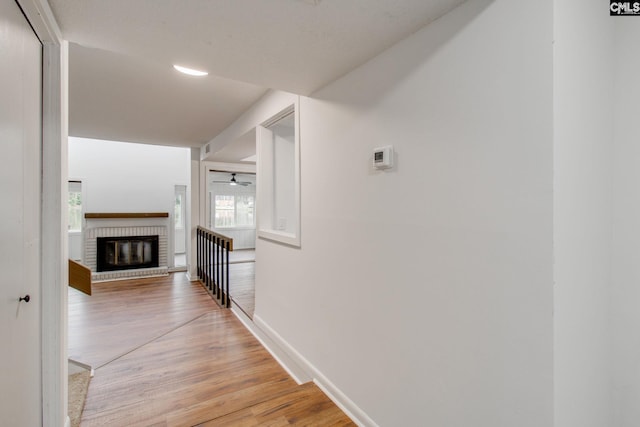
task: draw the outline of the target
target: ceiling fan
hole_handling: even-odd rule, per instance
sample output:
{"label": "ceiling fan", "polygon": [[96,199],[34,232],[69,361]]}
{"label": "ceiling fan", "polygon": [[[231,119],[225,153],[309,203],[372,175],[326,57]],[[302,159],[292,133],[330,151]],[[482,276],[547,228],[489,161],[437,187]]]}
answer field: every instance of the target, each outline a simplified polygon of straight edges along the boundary
{"label": "ceiling fan", "polygon": [[237,181],[236,178],[236,173],[231,173],[231,179],[228,181],[211,181],[214,183],[223,183],[231,185],[236,185],[247,186],[251,184],[252,184],[252,182],[244,181]]}

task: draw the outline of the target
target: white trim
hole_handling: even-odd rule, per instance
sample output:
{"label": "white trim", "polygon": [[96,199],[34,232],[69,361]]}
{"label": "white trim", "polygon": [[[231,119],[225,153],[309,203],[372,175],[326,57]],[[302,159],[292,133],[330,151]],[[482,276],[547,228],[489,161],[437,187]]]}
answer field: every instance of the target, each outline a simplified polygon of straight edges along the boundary
{"label": "white trim", "polygon": [[[264,337],[262,341],[245,321],[243,321],[244,325],[249,329],[288,372],[291,368],[284,365],[283,361],[290,361],[291,364],[304,372],[304,378],[311,378],[316,385],[341,409],[358,425],[364,427],[379,427],[376,423],[361,409],[352,401],[317,368],[296,350],[272,328],[258,316],[254,314],[252,326]],[[237,316],[242,320],[236,312]],[[275,354],[279,354],[278,358]]]}
{"label": "white trim", "polygon": [[66,204],[68,163],[67,146],[67,86],[68,72],[67,68],[68,46],[65,41],[60,45],[50,42],[43,42],[43,138],[42,151],[41,270],[42,389],[43,415],[43,426],[61,426],[67,418],[67,304],[68,276],[66,256],[68,252],[67,243],[67,208]]}
{"label": "white trim", "polygon": [[331,382],[328,379],[318,372],[318,377],[313,379],[313,382],[355,423],[359,426],[364,427],[378,427],[378,425],[362,410]]}
{"label": "white trim", "polygon": [[299,385],[312,381],[312,378],[304,368],[299,364],[280,346],[267,334],[255,324],[255,315],[253,323],[247,316],[233,301],[231,310],[242,323],[285,370]]}
{"label": "white trim", "polygon": [[296,236],[295,234],[272,230],[257,229],[257,235],[259,238],[268,240],[273,242],[285,244],[295,248],[301,248],[300,239],[300,235]]}
{"label": "white trim", "polygon": [[42,413],[43,426],[68,426],[70,422],[67,412],[67,299],[68,279],[67,264],[63,254],[67,253],[66,207],[63,202],[67,184],[67,149],[68,45],[65,41],[47,0],[17,0],[43,45],[42,84],[42,187],[41,224],[41,307]]}
{"label": "white trim", "polygon": [[18,0],[19,4],[37,35],[43,43],[47,42],[52,43],[57,45],[61,45],[63,40],[61,32],[49,4],[46,0]]}
{"label": "white trim", "polygon": [[200,149],[192,147],[190,161],[190,186],[188,187],[187,198],[187,237],[186,256],[188,271],[188,277],[190,281],[197,280],[197,239],[196,228],[199,224],[203,224],[200,220],[202,202],[200,190],[201,186],[200,181],[201,177],[200,153]]}
{"label": "white trim", "polygon": [[[285,108],[262,123],[256,126],[257,177],[256,200],[256,208],[257,214],[256,229],[257,237],[292,246],[297,248],[301,248],[301,188],[300,183],[301,179],[300,130],[300,98],[298,95],[293,102]],[[294,205],[295,229],[291,232],[286,232],[275,229],[274,224],[275,219],[271,213],[275,211],[274,197],[275,193],[273,173],[274,150],[271,136],[267,142],[267,135],[273,135],[267,128],[281,119],[292,114],[294,115],[294,194],[293,201]]]}
{"label": "white trim", "polygon": [[210,209],[209,205],[207,175],[208,175],[208,167],[205,162],[200,162],[199,183],[199,220],[198,224],[204,227],[208,227],[208,217],[210,217]]}
{"label": "white trim", "polygon": [[91,366],[82,362],[69,358],[68,361],[69,364],[74,366],[81,370],[92,371],[93,369]]}

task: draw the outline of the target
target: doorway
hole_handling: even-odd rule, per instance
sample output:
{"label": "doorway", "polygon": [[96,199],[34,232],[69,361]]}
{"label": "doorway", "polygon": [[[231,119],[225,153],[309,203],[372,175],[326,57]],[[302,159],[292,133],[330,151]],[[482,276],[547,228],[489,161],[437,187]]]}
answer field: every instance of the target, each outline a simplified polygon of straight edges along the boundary
{"label": "doorway", "polygon": [[207,177],[207,228],[232,239],[234,250],[229,253],[229,268],[230,296],[233,303],[245,313],[249,318],[253,317],[255,302],[255,254],[256,232],[256,174],[251,172],[236,172],[217,170],[209,170]]}

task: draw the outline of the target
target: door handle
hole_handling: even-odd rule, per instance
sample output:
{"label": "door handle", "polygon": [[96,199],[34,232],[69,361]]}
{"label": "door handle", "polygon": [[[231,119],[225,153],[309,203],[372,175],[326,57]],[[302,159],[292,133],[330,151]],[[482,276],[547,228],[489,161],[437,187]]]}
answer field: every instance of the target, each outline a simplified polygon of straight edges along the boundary
{"label": "door handle", "polygon": [[21,297],[19,298],[19,302],[25,301],[23,302],[28,303],[30,300],[30,294],[29,296],[28,294],[23,297]]}

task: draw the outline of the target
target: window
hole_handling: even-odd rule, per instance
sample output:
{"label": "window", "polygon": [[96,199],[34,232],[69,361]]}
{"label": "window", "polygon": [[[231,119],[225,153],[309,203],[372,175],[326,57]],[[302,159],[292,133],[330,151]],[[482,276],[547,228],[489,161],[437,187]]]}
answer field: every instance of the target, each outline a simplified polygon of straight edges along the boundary
{"label": "window", "polygon": [[183,194],[176,194],[175,201],[174,212],[175,228],[184,228],[184,219],[183,198]]}
{"label": "window", "polygon": [[80,232],[82,228],[82,203],[81,182],[77,181],[69,181],[68,186],[68,231],[73,232]]}
{"label": "window", "polygon": [[251,195],[215,195],[215,228],[251,227],[255,224],[255,198]]}
{"label": "window", "polygon": [[226,228],[235,226],[235,196],[231,195],[215,195],[215,228]]}
{"label": "window", "polygon": [[255,222],[254,211],[254,196],[248,195],[241,195],[236,197],[236,227],[250,227],[254,226]]}

